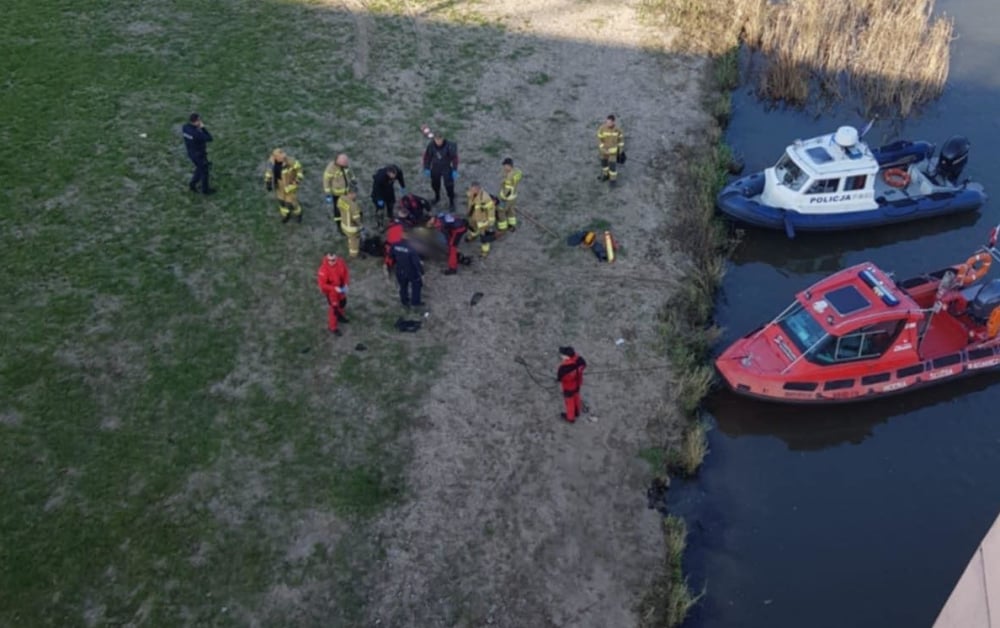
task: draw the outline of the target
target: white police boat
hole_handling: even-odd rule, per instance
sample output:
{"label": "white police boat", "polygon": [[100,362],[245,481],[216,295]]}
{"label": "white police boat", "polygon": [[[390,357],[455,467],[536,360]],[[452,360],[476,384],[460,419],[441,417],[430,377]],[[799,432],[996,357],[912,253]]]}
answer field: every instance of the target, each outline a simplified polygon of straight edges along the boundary
{"label": "white police boat", "polygon": [[870,149],[854,127],[842,126],[835,133],[793,142],[774,166],[731,182],[717,196],[717,205],[723,213],[740,222],[765,228],[784,229],[789,237],[794,237],[796,231],[832,231],[875,226],[975,210],[988,200],[981,184],[959,180],[968,160],[969,141],[960,135],[950,138],[935,158],[935,146],[928,142],[898,141],[877,149]]}

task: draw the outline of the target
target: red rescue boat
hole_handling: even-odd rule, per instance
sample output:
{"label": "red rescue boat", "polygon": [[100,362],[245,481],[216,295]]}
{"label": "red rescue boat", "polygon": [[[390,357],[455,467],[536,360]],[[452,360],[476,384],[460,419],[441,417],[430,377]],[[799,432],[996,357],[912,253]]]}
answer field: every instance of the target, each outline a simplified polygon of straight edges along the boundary
{"label": "red rescue boat", "polygon": [[984,280],[994,259],[1000,259],[996,246],[998,228],[993,230],[989,244],[961,264],[897,282],[892,276],[871,263],[860,264],[831,275],[796,295],[795,301],[774,320],[733,343],[716,361],[716,368],[728,386],[736,393],[761,399],[804,404],[865,400],[935,384],[975,373],[1000,368],[1000,279]]}

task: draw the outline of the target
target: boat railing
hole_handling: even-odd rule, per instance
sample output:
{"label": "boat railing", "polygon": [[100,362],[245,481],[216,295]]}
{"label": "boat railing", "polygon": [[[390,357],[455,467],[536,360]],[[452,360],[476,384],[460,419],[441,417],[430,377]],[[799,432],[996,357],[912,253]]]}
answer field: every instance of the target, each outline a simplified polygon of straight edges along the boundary
{"label": "boat railing", "polygon": [[[826,332],[823,336],[790,362],[787,366],[782,369],[781,374],[785,374],[799,361],[803,359],[822,343],[831,337],[839,337]],[[855,317],[850,319],[851,323],[863,324],[870,320],[885,320],[885,313],[872,313]],[[933,310],[933,308],[919,308],[915,309],[908,309],[900,313],[906,316],[900,316],[898,320],[908,320],[911,314],[916,313],[924,314]]]}
{"label": "boat railing", "polygon": [[751,339],[756,339],[769,327],[777,323],[794,308],[799,305],[798,301],[795,300],[776,316],[767,324],[760,327]]}
{"label": "boat railing", "polygon": [[821,344],[831,337],[831,334],[825,333],[821,338],[795,358],[781,371],[782,375],[786,374],[797,362],[802,360],[807,355]]}
{"label": "boat railing", "polygon": [[[928,314],[918,336],[918,343],[917,345],[918,353],[921,348],[924,340],[931,326],[931,323],[936,314],[945,310],[943,299],[946,293],[953,288],[960,288],[964,287],[963,283],[956,280],[956,275],[955,271],[947,270],[942,277],[936,293],[933,305],[924,311],[929,313]],[[982,246],[974,252],[974,256],[980,253],[985,252],[989,254],[994,261],[1000,262],[1000,254],[991,240],[991,244]]]}

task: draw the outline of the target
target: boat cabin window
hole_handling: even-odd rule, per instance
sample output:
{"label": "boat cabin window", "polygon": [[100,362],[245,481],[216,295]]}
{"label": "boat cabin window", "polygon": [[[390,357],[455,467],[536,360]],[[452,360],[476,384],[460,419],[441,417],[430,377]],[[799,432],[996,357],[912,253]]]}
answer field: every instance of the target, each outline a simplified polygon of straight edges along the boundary
{"label": "boat cabin window", "polygon": [[864,190],[867,182],[867,175],[856,175],[858,176],[847,177],[846,180],[844,190],[849,191]]}
{"label": "boat cabin window", "polygon": [[797,191],[804,185],[808,178],[796,162],[786,153],[779,160],[775,167],[775,172],[779,181],[792,190]]}
{"label": "boat cabin window", "polygon": [[821,341],[827,334],[820,323],[813,318],[812,314],[799,303],[796,304],[777,320],[780,327],[796,346],[800,352],[804,353]]}
{"label": "boat cabin window", "polygon": [[805,193],[807,194],[826,194],[836,192],[839,187],[840,179],[836,178],[831,179],[823,179],[815,180]]}
{"label": "boat cabin window", "polygon": [[805,355],[807,359],[817,364],[826,365],[858,360],[874,359],[880,357],[892,346],[905,324],[905,319],[901,319],[865,326],[838,337],[830,336],[823,342]]}

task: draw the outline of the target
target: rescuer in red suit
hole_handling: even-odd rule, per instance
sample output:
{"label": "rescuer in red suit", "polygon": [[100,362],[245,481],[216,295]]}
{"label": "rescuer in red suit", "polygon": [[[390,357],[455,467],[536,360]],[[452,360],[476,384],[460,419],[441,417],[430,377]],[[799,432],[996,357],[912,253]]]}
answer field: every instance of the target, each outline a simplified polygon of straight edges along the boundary
{"label": "rescuer in red suit", "polygon": [[336,336],[341,336],[342,332],[338,328],[338,322],[348,323],[348,319],[344,315],[344,310],[346,306],[349,280],[349,271],[345,261],[333,253],[327,253],[317,272],[317,282],[319,288],[326,298],[329,305],[328,318],[328,330]]}
{"label": "rescuer in red suit", "polygon": [[396,213],[394,220],[388,227],[385,232],[384,251],[384,265],[387,272],[393,268],[394,261],[391,254],[392,247],[403,239],[405,228],[402,221],[408,214],[405,209],[400,208]]}
{"label": "rescuer in red suit", "polygon": [[563,357],[557,371],[557,378],[562,388],[566,411],[560,416],[572,424],[580,414],[582,406],[580,392],[583,381],[583,373],[587,364],[583,357],[577,354],[571,346],[564,346],[559,348],[559,352]]}
{"label": "rescuer in red suit", "polygon": [[435,228],[443,234],[448,248],[448,252],[447,269],[442,272],[446,275],[451,275],[457,273],[458,264],[463,257],[457,249],[462,237],[467,232],[467,221],[463,218],[457,217],[450,213],[444,213],[438,215],[432,222]]}

